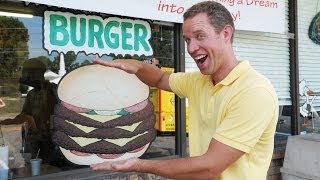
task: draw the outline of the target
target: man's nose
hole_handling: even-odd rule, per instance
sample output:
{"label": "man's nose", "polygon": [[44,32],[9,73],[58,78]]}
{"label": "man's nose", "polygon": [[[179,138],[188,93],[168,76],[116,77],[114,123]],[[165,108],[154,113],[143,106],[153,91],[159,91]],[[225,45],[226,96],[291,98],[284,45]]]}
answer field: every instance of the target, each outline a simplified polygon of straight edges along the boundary
{"label": "man's nose", "polygon": [[199,49],[199,45],[195,42],[194,41],[190,41],[188,45],[187,46],[187,50],[189,53],[190,54],[191,54],[198,50]]}

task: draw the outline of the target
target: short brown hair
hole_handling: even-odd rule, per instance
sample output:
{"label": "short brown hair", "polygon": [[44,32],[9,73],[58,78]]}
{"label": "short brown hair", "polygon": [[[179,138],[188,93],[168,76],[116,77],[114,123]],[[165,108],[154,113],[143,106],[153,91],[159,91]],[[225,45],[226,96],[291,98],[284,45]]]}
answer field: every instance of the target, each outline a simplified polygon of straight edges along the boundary
{"label": "short brown hair", "polygon": [[[231,13],[222,5],[220,3],[213,1],[203,1],[192,6],[185,12],[183,16],[185,22],[188,18],[192,18],[201,13],[203,13],[207,14],[209,21],[209,22],[216,31],[216,33],[220,33],[222,30],[226,25],[230,25],[235,31],[234,22]],[[231,38],[231,42],[233,42],[234,31]]]}

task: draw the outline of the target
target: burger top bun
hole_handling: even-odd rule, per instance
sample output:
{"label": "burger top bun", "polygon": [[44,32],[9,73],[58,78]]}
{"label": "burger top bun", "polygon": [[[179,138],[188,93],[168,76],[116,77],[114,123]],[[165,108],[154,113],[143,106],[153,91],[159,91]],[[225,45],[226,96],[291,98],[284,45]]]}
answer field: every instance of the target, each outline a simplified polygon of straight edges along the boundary
{"label": "burger top bun", "polygon": [[98,110],[115,110],[132,106],[148,98],[149,94],[149,87],[139,80],[134,74],[130,74],[122,70],[116,68],[99,65],[88,65],[74,70],[63,77],[59,84],[57,92],[60,100],[77,107]]}

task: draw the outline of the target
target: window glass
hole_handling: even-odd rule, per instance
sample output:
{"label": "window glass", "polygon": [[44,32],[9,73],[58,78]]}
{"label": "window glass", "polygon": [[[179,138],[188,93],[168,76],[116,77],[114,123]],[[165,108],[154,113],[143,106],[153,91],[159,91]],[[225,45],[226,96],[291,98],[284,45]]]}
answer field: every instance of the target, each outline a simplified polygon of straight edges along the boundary
{"label": "window glass", "polygon": [[[62,154],[58,146],[53,143],[51,135],[54,129],[52,119],[55,106],[59,100],[56,93],[57,85],[62,76],[67,73],[78,67],[91,64],[93,59],[99,58],[95,55],[82,52],[77,53],[70,51],[66,53],[58,53],[54,51],[51,53],[44,49],[43,32],[43,12],[49,7],[40,5],[37,6],[33,5],[26,6],[21,3],[10,3],[9,5],[14,9],[21,7],[29,12],[33,12],[33,16],[25,17],[19,17],[12,15],[0,15],[0,115],[1,129],[0,140],[0,144],[7,146],[9,150],[8,163],[10,170],[10,174],[15,178],[31,176],[30,165],[30,160],[39,156],[42,160],[42,170],[41,174],[45,174],[85,167],[69,162]],[[141,158],[149,158],[173,155],[175,150],[174,125],[174,98],[173,94],[167,94],[157,89],[151,88],[150,93],[150,101],[153,103],[156,120],[156,128],[159,134],[143,156]],[[173,51],[174,31],[172,26],[165,25],[149,22],[152,30],[152,37],[150,42],[154,52],[153,56],[105,55],[98,57],[105,60],[111,60],[117,58],[134,58],[148,62],[153,58],[151,62],[157,66],[170,72],[174,71],[173,64],[174,60]],[[1,1],[0,6],[5,7],[9,4],[5,1]],[[55,9],[61,11],[66,11],[62,9]]]}

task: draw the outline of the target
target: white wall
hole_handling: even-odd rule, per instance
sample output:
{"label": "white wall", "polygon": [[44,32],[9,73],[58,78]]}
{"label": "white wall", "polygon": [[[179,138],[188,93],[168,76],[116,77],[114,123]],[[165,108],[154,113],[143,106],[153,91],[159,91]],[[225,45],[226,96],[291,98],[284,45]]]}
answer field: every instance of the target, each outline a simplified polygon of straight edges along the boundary
{"label": "white wall", "polygon": [[[320,91],[320,45],[315,43],[309,38],[308,33],[309,27],[311,22],[314,17],[320,10],[320,0],[298,0],[298,50],[299,56],[298,54],[299,62],[299,81],[305,79],[308,87],[314,91]],[[318,112],[320,109],[320,97],[317,97],[313,104]],[[300,97],[302,103],[305,99],[305,97]]]}

